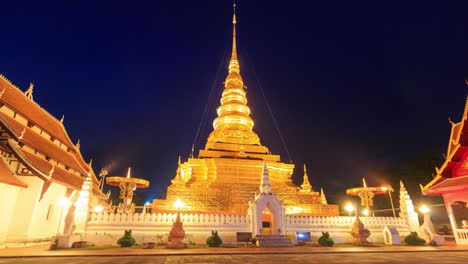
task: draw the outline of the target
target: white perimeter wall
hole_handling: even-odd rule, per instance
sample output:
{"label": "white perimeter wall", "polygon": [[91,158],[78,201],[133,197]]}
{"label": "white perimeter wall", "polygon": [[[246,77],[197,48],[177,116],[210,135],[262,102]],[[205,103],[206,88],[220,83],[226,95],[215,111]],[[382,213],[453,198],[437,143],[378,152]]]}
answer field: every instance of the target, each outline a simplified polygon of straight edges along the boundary
{"label": "white perimeter wall", "polygon": [[[116,245],[116,241],[121,237],[126,229],[132,229],[132,233],[138,243],[149,241],[161,242],[161,236],[163,241],[167,241],[167,235],[170,231],[177,214],[145,214],[123,215],[116,213],[93,213],[87,226],[86,240],[97,245]],[[185,243],[190,241],[199,244],[204,244],[212,230],[217,230],[224,243],[236,243],[236,232],[250,232],[250,225],[246,215],[187,214],[180,214],[187,237]],[[286,216],[286,233],[290,239],[295,240],[295,232],[310,232],[315,243],[322,232],[329,232],[335,243],[351,243],[351,229],[354,222],[354,217],[328,217],[298,216]],[[369,242],[383,243],[383,230],[384,226],[396,227],[402,237],[409,233],[409,226],[404,218],[382,217],[362,217],[361,220],[372,233],[369,238]]]}

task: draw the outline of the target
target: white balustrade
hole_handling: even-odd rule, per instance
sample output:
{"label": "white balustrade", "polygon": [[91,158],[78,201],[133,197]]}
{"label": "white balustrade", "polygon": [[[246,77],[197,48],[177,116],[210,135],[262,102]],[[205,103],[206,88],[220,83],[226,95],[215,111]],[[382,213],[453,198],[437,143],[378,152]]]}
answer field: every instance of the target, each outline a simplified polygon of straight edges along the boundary
{"label": "white balustrade", "polygon": [[[158,213],[156,214],[138,213],[132,214],[110,213],[101,212],[103,213],[92,213],[89,220],[90,224],[146,224],[171,224],[175,221],[177,214]],[[191,214],[181,213],[180,216],[181,220],[186,224],[243,224],[247,223],[247,217],[243,215],[233,215],[211,214]]]}
{"label": "white balustrade", "polygon": [[462,245],[468,245],[468,229],[455,229],[456,241],[457,244]]}
{"label": "white balustrade", "polygon": [[[168,230],[176,218],[177,214],[165,213],[138,213],[132,214],[110,213],[103,212],[101,213],[92,213],[89,219],[88,226],[88,230],[96,232],[120,232],[123,226],[126,228],[133,228],[142,232],[148,232],[156,230]],[[245,232],[249,230],[248,219],[248,215],[235,215],[188,213],[181,213],[180,216],[185,227],[197,230],[203,230],[212,228],[218,230],[237,232],[241,231]],[[287,215],[285,218],[287,232],[295,232],[301,230],[309,230],[315,232],[336,230],[340,232],[351,228],[355,220],[355,216],[303,216]],[[391,226],[396,227],[400,230],[408,230],[408,224],[404,218],[384,217],[359,217],[366,227],[375,230],[383,229],[384,226]],[[468,230],[457,230],[457,236],[468,242]]]}

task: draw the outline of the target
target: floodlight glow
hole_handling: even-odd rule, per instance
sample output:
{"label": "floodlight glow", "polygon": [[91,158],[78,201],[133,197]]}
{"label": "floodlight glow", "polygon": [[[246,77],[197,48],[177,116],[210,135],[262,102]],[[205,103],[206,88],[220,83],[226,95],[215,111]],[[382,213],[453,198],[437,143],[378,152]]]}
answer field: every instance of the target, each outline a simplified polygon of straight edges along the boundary
{"label": "floodlight glow", "polygon": [[58,205],[61,207],[65,207],[69,205],[70,203],[70,201],[66,198],[64,197],[59,200]]}
{"label": "floodlight glow", "polygon": [[428,213],[430,210],[430,208],[426,205],[422,205],[420,208],[420,212],[424,214]]}
{"label": "floodlight glow", "polygon": [[180,209],[181,208],[185,205],[180,199],[176,199],[176,200],[173,205],[176,209]]}
{"label": "floodlight glow", "polygon": [[349,203],[345,206],[345,210],[349,213],[353,212],[355,209],[353,205],[354,204]]}
{"label": "floodlight glow", "polygon": [[100,205],[99,205],[94,208],[94,212],[99,213],[100,213],[105,209]]}

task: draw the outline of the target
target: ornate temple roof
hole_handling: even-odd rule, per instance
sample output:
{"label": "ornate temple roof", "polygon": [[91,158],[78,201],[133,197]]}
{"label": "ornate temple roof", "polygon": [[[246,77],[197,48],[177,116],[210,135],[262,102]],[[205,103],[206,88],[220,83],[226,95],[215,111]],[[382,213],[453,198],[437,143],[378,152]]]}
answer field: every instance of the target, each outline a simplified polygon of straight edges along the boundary
{"label": "ornate temple roof", "polygon": [[0,124],[9,135],[10,140],[5,140],[5,146],[8,151],[13,152],[32,170],[41,178],[46,181],[50,180],[73,189],[81,189],[84,179],[89,173],[92,176],[94,185],[97,186],[98,181],[90,165],[85,162],[79,150],[79,144],[75,145],[71,142],[63,124],[63,120],[58,120],[34,101],[32,96],[33,88],[32,84],[25,93],[13,84],[4,76],[0,74]]}
{"label": "ornate temple roof", "polygon": [[10,185],[18,186],[19,187],[26,188],[27,186],[27,184],[23,183],[21,180],[14,176],[12,172],[10,171],[8,167],[3,160],[0,160],[0,183],[4,183]]}
{"label": "ornate temple roof", "polygon": [[73,148],[74,146],[64,128],[62,123],[41,107],[34,101],[28,98],[19,88],[14,85],[4,76],[0,74],[0,92],[2,95],[0,99],[2,103],[6,105],[10,108],[19,113],[25,118],[55,137],[67,146]]}
{"label": "ornate temple roof", "polygon": [[426,185],[421,187],[423,194],[430,195],[438,195],[446,193],[459,192],[463,191],[467,189],[468,163],[468,96],[467,98],[464,111],[461,122],[455,123],[450,121],[451,125],[452,125],[451,132],[448,144],[446,159],[440,168],[436,168],[436,175],[431,182]]}

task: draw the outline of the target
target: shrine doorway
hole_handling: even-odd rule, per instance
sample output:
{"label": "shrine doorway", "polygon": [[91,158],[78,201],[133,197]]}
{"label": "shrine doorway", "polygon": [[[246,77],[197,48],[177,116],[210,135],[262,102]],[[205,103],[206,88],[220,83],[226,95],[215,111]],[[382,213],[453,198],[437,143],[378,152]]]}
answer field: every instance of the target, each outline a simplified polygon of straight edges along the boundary
{"label": "shrine doorway", "polygon": [[274,194],[260,194],[255,201],[250,203],[249,210],[249,217],[251,220],[251,230],[253,236],[260,235],[266,236],[271,235],[283,235],[285,230],[285,219],[283,204]]}

